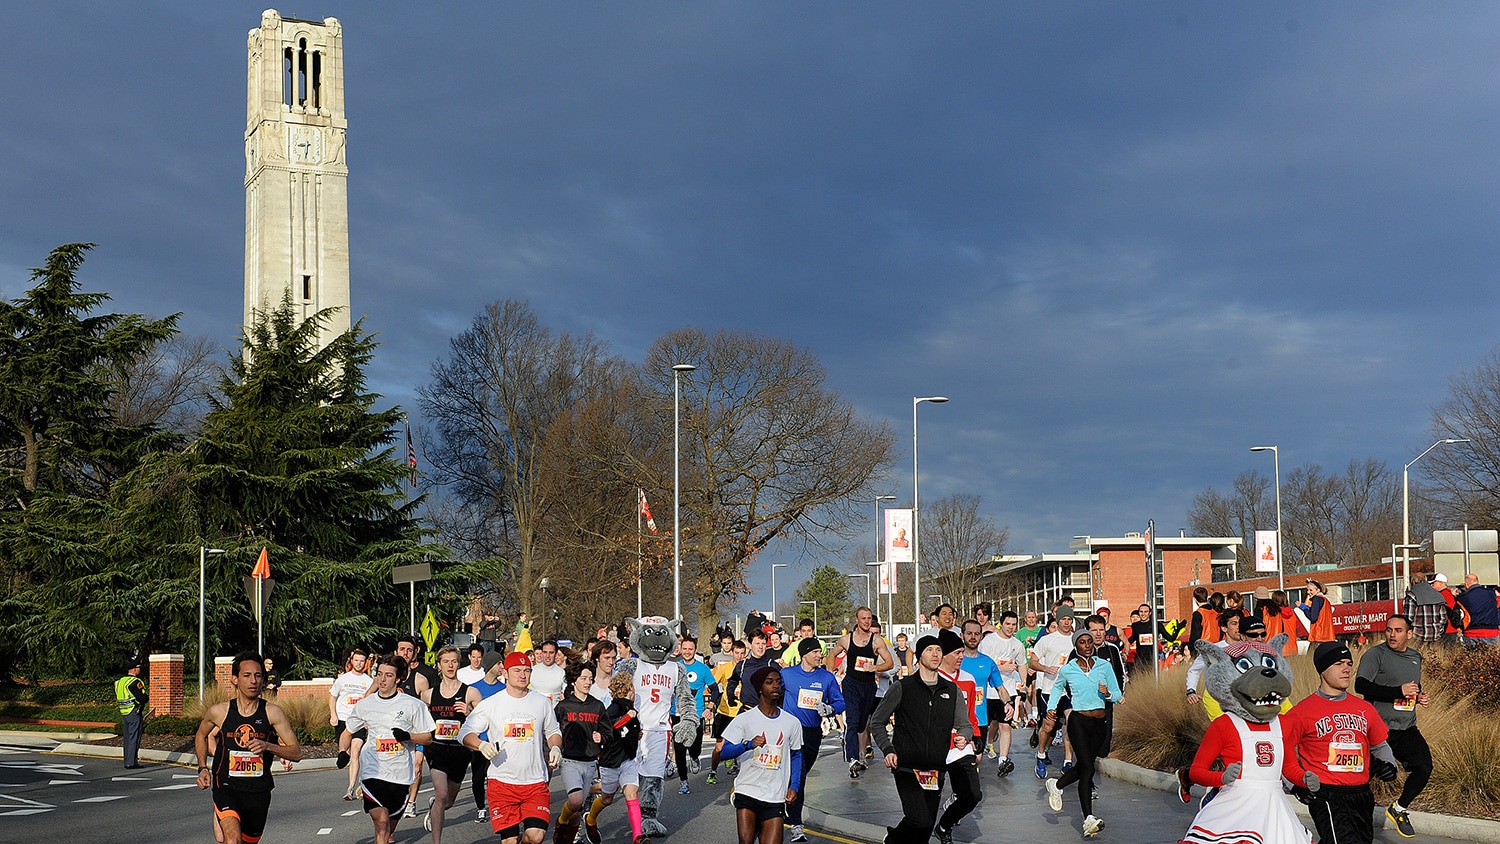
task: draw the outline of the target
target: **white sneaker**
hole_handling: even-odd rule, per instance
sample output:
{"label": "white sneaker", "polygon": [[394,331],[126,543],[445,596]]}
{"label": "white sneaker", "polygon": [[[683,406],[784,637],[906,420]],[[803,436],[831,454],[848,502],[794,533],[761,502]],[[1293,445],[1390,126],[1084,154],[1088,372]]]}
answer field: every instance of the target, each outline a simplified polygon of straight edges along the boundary
{"label": "white sneaker", "polygon": [[479,808],[476,813],[474,822],[482,824],[487,822],[488,819],[487,814],[487,810],[484,808]]}
{"label": "white sneaker", "polygon": [[787,840],[793,842],[805,842],[809,840],[808,834],[806,834],[802,825],[787,825]]}
{"label": "white sneaker", "polygon": [[696,759],[689,760],[690,773],[695,774],[700,773],[700,762]]}
{"label": "white sneaker", "polygon": [[435,796],[429,799],[426,811],[423,816],[423,825],[425,831],[432,832],[432,809],[435,802]]}
{"label": "white sneaker", "polygon": [[1091,838],[1097,836],[1100,831],[1104,828],[1105,824],[1103,820],[1091,814],[1084,819],[1083,826],[1083,838]]}
{"label": "white sneaker", "polygon": [[1045,784],[1050,808],[1055,812],[1061,812],[1063,808],[1063,794],[1060,788],[1058,787],[1056,778],[1046,779]]}

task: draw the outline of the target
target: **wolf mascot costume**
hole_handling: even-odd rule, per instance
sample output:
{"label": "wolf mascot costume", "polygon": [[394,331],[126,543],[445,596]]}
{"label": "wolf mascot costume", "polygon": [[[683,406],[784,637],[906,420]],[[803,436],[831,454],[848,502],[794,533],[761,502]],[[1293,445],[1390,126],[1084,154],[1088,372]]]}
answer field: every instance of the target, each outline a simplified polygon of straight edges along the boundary
{"label": "wolf mascot costume", "polygon": [[[636,760],[640,770],[639,799],[644,837],[663,837],[668,833],[657,817],[663,794],[669,734],[680,744],[690,744],[701,724],[686,669],[679,663],[668,663],[679,642],[678,624],[661,617],[646,617],[641,619],[627,618],[628,640],[634,657],[620,661],[614,668],[615,673],[624,673],[633,677],[634,705],[642,730]],[[679,721],[674,729],[670,717],[674,702]]]}
{"label": "wolf mascot costume", "polygon": [[[1291,669],[1281,651],[1288,638],[1284,633],[1267,642],[1245,640],[1222,647],[1202,640],[1195,647],[1205,663],[1205,687],[1225,712],[1211,723],[1190,768],[1191,781],[1221,791],[1201,808],[1179,844],[1310,844],[1312,836],[1297,818],[1282,788],[1284,775],[1296,776],[1298,768],[1292,756],[1294,749],[1286,746],[1279,717],[1282,704],[1291,693]],[[1301,788],[1318,788],[1315,780],[1295,783]],[[1216,759],[1223,762],[1223,771],[1209,770]]]}

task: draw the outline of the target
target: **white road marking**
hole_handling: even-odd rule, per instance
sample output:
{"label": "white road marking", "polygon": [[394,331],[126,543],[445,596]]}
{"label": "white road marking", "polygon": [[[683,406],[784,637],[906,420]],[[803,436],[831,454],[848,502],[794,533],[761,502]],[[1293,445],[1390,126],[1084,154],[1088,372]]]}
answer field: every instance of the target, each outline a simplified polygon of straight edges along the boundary
{"label": "white road marking", "polygon": [[347,817],[362,813],[358,810],[350,810],[342,813],[341,817]]}
{"label": "white road marking", "polygon": [[126,795],[107,795],[75,800],[72,803],[102,803],[126,798]]}
{"label": "white road marking", "polygon": [[38,814],[53,811],[53,808],[39,808],[35,809],[24,809],[0,812],[0,816],[21,816]]}
{"label": "white road marking", "polygon": [[316,835],[329,835],[334,830],[331,828],[322,828],[317,831]]}
{"label": "white road marking", "polygon": [[30,807],[37,807],[45,809],[49,809],[54,808],[53,804],[7,795],[0,795],[0,801],[8,801],[12,804]]}
{"label": "white road marking", "polygon": [[188,779],[197,780],[197,775],[195,774],[173,774],[172,779]]}
{"label": "white road marking", "polygon": [[155,787],[149,790],[178,790],[196,787],[196,783],[184,783],[165,786]]}
{"label": "white road marking", "polygon": [[151,781],[151,777],[113,776],[110,780],[114,782],[133,781]]}
{"label": "white road marking", "polygon": [[88,780],[61,780],[53,779],[48,782],[49,786],[59,785],[80,784],[85,784],[89,782]]}

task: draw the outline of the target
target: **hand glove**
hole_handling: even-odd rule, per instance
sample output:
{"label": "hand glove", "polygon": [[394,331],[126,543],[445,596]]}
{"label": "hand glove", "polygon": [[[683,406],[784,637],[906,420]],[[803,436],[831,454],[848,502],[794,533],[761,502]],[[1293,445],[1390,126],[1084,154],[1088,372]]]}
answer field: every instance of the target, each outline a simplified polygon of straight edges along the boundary
{"label": "hand glove", "polygon": [[1303,786],[1293,786],[1290,790],[1291,795],[1300,802],[1305,805],[1311,807],[1322,802],[1323,798]]}
{"label": "hand glove", "polygon": [[411,736],[409,732],[400,728],[392,728],[392,736],[399,741],[404,742],[408,742],[411,740]]}
{"label": "hand glove", "polygon": [[1221,781],[1223,785],[1227,786],[1235,782],[1241,776],[1243,764],[1237,761],[1226,766],[1221,776]]}
{"label": "hand glove", "polygon": [[819,715],[822,717],[829,717],[833,715],[833,708],[828,703],[820,703],[818,709]]}
{"label": "hand glove", "polygon": [[1372,760],[1371,767],[1372,772],[1375,777],[1384,782],[1392,782],[1397,778],[1398,772],[1397,765],[1378,758]]}
{"label": "hand glove", "polygon": [[339,769],[343,769],[347,767],[351,758],[348,751],[341,751],[337,754],[336,763],[336,767]]}
{"label": "hand glove", "polygon": [[479,752],[488,760],[493,760],[500,750],[497,742],[489,741],[487,742],[482,742],[479,747]]}
{"label": "hand glove", "polygon": [[692,743],[696,736],[696,726],[690,722],[682,721],[673,727],[673,739],[676,744],[683,745],[688,745]]}
{"label": "hand glove", "polygon": [[1305,787],[1311,792],[1316,792],[1320,790],[1321,786],[1320,780],[1315,773],[1311,771],[1304,772],[1303,782]]}
{"label": "hand glove", "polygon": [[549,749],[548,756],[548,763],[549,767],[555,769],[560,766],[562,755],[561,747],[554,746]]}

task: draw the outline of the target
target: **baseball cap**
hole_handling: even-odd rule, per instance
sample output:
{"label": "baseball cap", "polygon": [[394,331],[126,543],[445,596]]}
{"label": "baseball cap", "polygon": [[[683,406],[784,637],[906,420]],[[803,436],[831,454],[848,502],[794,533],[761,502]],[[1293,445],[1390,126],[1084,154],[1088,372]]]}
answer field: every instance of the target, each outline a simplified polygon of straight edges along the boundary
{"label": "baseball cap", "polygon": [[1240,632],[1244,635],[1250,635],[1263,634],[1267,632],[1263,620],[1253,616],[1243,619],[1240,626]]}
{"label": "baseball cap", "polygon": [[525,653],[521,651],[514,651],[505,656],[505,667],[507,670],[517,667],[522,667],[529,668],[533,666],[530,657]]}
{"label": "baseball cap", "polygon": [[1439,572],[1433,578],[1434,582],[1438,582],[1447,583],[1449,578],[1443,573]]}

